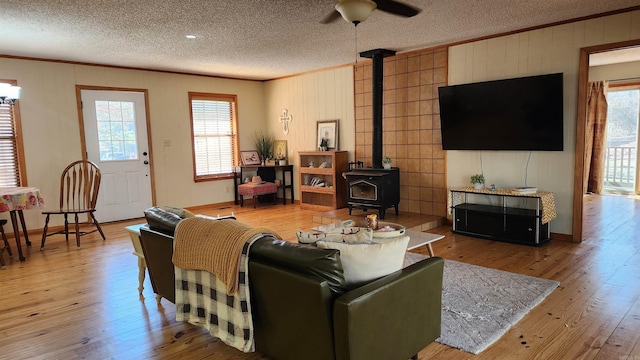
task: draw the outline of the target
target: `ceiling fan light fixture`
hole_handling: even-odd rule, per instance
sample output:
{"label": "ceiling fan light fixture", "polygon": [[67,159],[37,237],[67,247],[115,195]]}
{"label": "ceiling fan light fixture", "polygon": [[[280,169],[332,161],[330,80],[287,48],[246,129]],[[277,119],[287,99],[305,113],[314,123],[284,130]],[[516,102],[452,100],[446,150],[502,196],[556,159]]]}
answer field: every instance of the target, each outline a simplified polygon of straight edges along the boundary
{"label": "ceiling fan light fixture", "polygon": [[367,19],[371,13],[375,10],[377,6],[376,3],[370,0],[342,0],[334,7],[342,16],[348,22],[357,24]]}

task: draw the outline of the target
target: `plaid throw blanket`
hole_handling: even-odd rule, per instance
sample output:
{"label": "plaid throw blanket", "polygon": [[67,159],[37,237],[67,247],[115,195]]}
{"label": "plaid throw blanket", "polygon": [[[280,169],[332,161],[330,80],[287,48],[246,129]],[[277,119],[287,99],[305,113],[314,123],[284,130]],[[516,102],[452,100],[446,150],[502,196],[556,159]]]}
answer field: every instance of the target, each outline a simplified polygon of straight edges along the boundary
{"label": "plaid throw blanket", "polygon": [[205,270],[212,273],[226,284],[228,294],[234,294],[237,289],[239,268],[240,254],[245,243],[257,234],[272,234],[279,238],[271,229],[257,227],[253,228],[248,225],[232,219],[227,219],[212,221],[208,219],[195,217],[182,220],[176,227],[174,241],[174,251],[172,259],[174,265],[184,269]]}
{"label": "plaid throw blanket", "polygon": [[[251,352],[255,351],[248,279],[248,256],[250,245],[267,234],[279,237],[271,232],[267,231],[255,234],[255,229],[250,229],[251,237],[244,241],[239,256],[236,279],[237,284],[233,293],[228,292],[229,286],[213,273],[207,270],[179,267],[175,260],[176,251],[179,259],[185,254],[180,254],[177,235],[175,239],[174,259],[176,282],[176,321],[185,321],[209,330],[210,334],[220,339],[226,344],[234,347],[244,352]],[[201,244],[197,248],[200,253],[207,247]],[[224,227],[230,224],[218,224]],[[201,242],[205,239],[199,238]],[[230,257],[235,260],[235,256]]]}

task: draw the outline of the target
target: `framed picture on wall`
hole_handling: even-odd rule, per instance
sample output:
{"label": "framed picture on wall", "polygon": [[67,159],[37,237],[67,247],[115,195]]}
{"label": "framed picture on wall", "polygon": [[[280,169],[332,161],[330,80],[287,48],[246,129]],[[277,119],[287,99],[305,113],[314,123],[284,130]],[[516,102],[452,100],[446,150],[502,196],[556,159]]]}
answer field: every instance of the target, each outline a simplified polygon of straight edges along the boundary
{"label": "framed picture on wall", "polygon": [[287,140],[274,140],[273,147],[273,155],[276,160],[280,160],[288,158],[287,157]]}
{"label": "framed picture on wall", "polygon": [[324,120],[322,121],[317,121],[317,136],[316,147],[320,147],[324,139],[326,139],[327,149],[338,151],[338,126],[339,120]]}
{"label": "framed picture on wall", "polygon": [[242,163],[244,166],[251,165],[259,165],[261,164],[261,160],[259,154],[257,150],[252,150],[250,151],[240,151],[241,159]]}

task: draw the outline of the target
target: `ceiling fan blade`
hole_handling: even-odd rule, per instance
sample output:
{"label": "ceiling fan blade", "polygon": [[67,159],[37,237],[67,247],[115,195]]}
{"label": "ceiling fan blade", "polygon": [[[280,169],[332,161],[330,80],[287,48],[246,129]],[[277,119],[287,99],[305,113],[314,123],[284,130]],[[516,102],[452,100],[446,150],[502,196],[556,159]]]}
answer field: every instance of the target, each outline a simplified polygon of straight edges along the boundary
{"label": "ceiling fan blade", "polygon": [[341,16],[340,13],[336,10],[333,11],[320,21],[321,24],[327,24],[333,22],[337,20],[342,17]]}
{"label": "ceiling fan blade", "polygon": [[375,0],[378,9],[386,12],[401,16],[407,17],[411,17],[416,15],[421,12],[421,9],[405,4],[392,0]]}

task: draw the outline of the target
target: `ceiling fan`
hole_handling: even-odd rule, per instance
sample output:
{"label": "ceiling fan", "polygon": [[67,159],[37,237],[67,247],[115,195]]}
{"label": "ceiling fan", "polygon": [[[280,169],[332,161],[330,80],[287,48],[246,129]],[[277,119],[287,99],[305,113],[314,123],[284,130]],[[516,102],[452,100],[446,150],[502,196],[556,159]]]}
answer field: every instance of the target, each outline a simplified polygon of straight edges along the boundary
{"label": "ceiling fan", "polygon": [[347,21],[356,25],[365,20],[376,8],[385,12],[404,17],[411,17],[420,13],[421,9],[393,0],[340,0],[333,11],[324,18],[321,23],[325,24],[333,22],[342,17]]}

